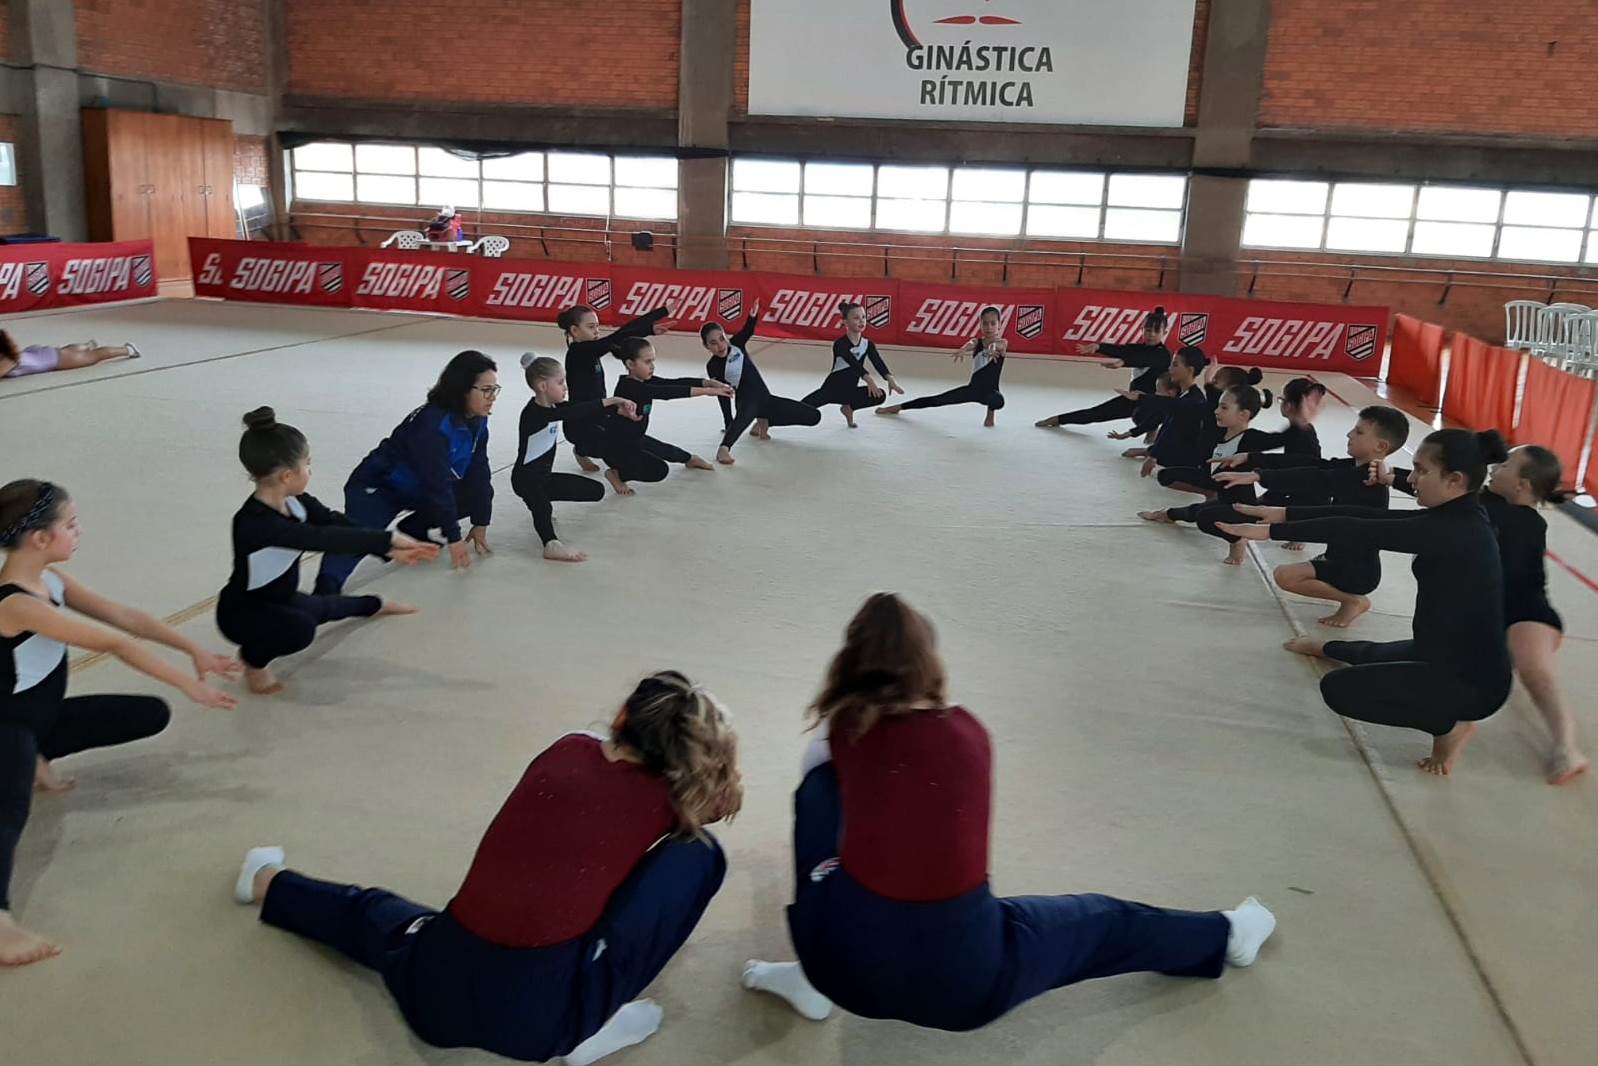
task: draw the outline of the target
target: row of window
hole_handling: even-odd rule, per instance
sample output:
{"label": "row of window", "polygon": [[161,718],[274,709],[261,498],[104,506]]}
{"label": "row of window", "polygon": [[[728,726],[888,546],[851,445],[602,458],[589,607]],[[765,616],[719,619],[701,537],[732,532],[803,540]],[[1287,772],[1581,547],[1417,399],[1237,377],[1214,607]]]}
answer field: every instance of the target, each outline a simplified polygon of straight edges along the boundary
{"label": "row of window", "polygon": [[[733,224],[937,234],[1175,244],[1181,240],[1187,193],[1186,176],[1036,168],[883,164],[737,157],[730,168],[729,219]],[[1250,181],[1242,242],[1245,247],[1598,264],[1598,202],[1589,194],[1450,185],[1257,179]],[[671,221],[677,218],[677,161],[673,158],[570,151],[531,152],[479,160],[429,146],[317,142],[291,152],[292,193],[296,200],[476,209]]]}

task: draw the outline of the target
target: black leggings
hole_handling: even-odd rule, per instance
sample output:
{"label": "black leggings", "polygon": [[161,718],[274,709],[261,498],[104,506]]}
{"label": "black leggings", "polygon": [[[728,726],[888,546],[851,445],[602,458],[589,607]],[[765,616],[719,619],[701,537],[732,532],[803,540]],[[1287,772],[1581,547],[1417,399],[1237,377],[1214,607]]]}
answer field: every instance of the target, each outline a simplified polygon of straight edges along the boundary
{"label": "black leggings", "polygon": [[1093,407],[1063,414],[1056,416],[1060,425],[1077,425],[1098,423],[1133,418],[1137,405],[1136,401],[1120,396],[1116,396]]}
{"label": "black leggings", "polygon": [[733,420],[728,426],[721,443],[723,448],[731,448],[754,421],[764,419],[772,426],[814,426],[820,424],[821,416],[819,409],[807,403],[773,395],[769,395],[757,403],[741,404]]}
{"label": "black leggings", "polygon": [[10,911],[9,889],[16,848],[29,815],[37,758],[52,760],[89,749],[119,745],[160,733],[170,721],[170,709],[163,700],[148,696],[100,695],[64,699],[43,735],[17,722],[0,720],[0,911]]}
{"label": "black leggings", "polygon": [[512,488],[531,511],[536,531],[545,545],[557,539],[553,517],[552,501],[585,502],[597,502],[604,497],[604,486],[597,481],[573,474],[535,471],[524,465],[512,472]]}
{"label": "black leggings", "polygon": [[664,480],[668,474],[670,462],[686,463],[693,457],[690,453],[669,443],[645,435],[624,443],[612,438],[607,441],[603,458],[607,465],[616,470],[623,481],[651,483]]}
{"label": "black leggings", "polygon": [[264,669],[274,659],[298,652],[310,646],[320,625],[352,617],[371,617],[382,608],[382,599],[376,596],[310,595],[296,593],[286,601],[270,603],[251,602],[249,598],[224,594],[217,601],[217,627],[227,639],[240,646],[240,658],[253,669]]}
{"label": "black leggings", "polygon": [[1340,715],[1365,722],[1422,731],[1438,737],[1449,733],[1460,721],[1477,721],[1493,715],[1508,697],[1508,686],[1491,690],[1475,685],[1445,667],[1418,659],[1414,641],[1379,643],[1360,641],[1335,641],[1324,644],[1325,657],[1350,665],[1322,676],[1320,687],[1325,703]]}
{"label": "black leggings", "polygon": [[1001,392],[981,385],[967,384],[933,396],[908,401],[900,405],[902,410],[910,410],[932,408],[969,403],[982,404],[992,412],[1004,408],[1005,400]]}
{"label": "black leggings", "polygon": [[819,388],[804,398],[803,403],[817,408],[834,404],[858,410],[875,406],[883,402],[886,395],[886,389],[878,396],[873,397],[867,387],[858,383],[859,379],[851,370],[834,371],[825,379]]}

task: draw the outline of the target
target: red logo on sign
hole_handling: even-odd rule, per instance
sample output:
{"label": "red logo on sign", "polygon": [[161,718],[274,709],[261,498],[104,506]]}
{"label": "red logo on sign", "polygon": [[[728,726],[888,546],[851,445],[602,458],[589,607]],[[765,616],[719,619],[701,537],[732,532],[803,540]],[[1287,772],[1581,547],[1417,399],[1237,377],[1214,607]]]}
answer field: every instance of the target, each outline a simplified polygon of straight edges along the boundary
{"label": "red logo on sign", "polygon": [[1350,358],[1363,361],[1375,353],[1378,333],[1378,327],[1374,325],[1351,325],[1347,327],[1345,339],[1345,352]]}
{"label": "red logo on sign", "polygon": [[464,300],[470,293],[470,271],[466,269],[457,269],[446,272],[445,283],[449,296],[456,301]]}
{"label": "red logo on sign", "polygon": [[321,263],[318,268],[318,276],[319,282],[324,291],[331,294],[341,291],[343,284],[343,272],[341,263]]}
{"label": "red logo on sign", "polygon": [[604,310],[610,306],[612,299],[612,288],[610,279],[587,278],[585,282],[585,293],[588,304],[596,310]]}
{"label": "red logo on sign", "polygon": [[1034,339],[1043,333],[1045,326],[1045,308],[1041,305],[1022,305],[1017,308],[1016,329],[1017,334],[1026,339]]}
{"label": "red logo on sign", "polygon": [[723,320],[730,322],[742,316],[743,308],[743,289],[718,289],[718,313]]}
{"label": "red logo on sign", "polygon": [[1198,313],[1184,313],[1179,316],[1177,332],[1179,342],[1185,346],[1199,346],[1206,340],[1209,317],[1208,313]]}
{"label": "red logo on sign", "polygon": [[867,295],[863,301],[863,305],[869,326],[880,329],[890,326],[892,319],[892,297],[888,295]]}

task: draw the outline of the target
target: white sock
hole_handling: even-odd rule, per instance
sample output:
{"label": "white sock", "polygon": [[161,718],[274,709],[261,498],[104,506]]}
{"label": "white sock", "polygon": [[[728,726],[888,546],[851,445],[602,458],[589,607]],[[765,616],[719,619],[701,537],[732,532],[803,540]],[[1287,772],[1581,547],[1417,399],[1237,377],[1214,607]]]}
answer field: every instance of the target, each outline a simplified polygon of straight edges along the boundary
{"label": "white sock", "polygon": [[1226,961],[1235,967],[1246,967],[1253,964],[1261,947],[1276,928],[1276,917],[1254,897],[1250,895],[1235,909],[1222,912],[1229,922],[1231,927],[1226,947]]}
{"label": "white sock", "polygon": [[602,1028],[565,1056],[563,1061],[570,1066],[585,1066],[613,1053],[642,1042],[659,1030],[663,1015],[663,1009],[651,999],[641,999],[623,1005],[605,1024]]}
{"label": "white sock", "polygon": [[282,866],[285,862],[285,853],[283,848],[278,846],[266,846],[249,849],[245,857],[235,887],[234,897],[239,904],[252,904],[257,902],[254,887],[254,879],[262,868],[273,865]]}
{"label": "white sock", "polygon": [[744,968],[742,982],[745,988],[771,993],[785,1000],[802,1016],[815,1021],[825,1020],[831,1013],[834,1004],[810,984],[798,962],[775,963],[749,960]]}

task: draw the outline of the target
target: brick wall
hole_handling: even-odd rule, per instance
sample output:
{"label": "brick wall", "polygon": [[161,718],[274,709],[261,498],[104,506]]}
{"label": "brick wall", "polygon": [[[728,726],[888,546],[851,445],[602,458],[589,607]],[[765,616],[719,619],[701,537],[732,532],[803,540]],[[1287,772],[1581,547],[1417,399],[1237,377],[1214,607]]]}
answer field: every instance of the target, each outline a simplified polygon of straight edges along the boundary
{"label": "brick wall", "polygon": [[88,72],[254,93],[267,92],[266,30],[263,5],[257,0],[76,0],[79,66]]}
{"label": "brick wall", "polygon": [[[26,230],[26,211],[24,203],[24,184],[30,176],[22,172],[19,158],[17,176],[18,184],[14,186],[0,186],[0,235],[19,233]],[[18,120],[16,116],[0,114],[0,141],[10,142],[15,146],[18,134]]]}
{"label": "brick wall", "polygon": [[1565,138],[1598,137],[1598,64],[1592,60],[1591,35],[1598,4],[1590,0],[1547,0],[1516,6],[1488,0],[1274,0],[1260,118],[1262,126],[1499,134]]}
{"label": "brick wall", "polygon": [[[748,114],[750,0],[738,0],[734,64],[734,90],[733,113],[740,116]],[[1211,0],[1196,0],[1195,19],[1185,114],[1185,126],[1195,126],[1197,121],[1200,80]]]}
{"label": "brick wall", "polygon": [[236,135],[234,147],[234,171],[236,184],[264,186],[268,184],[268,161],[265,137]]}
{"label": "brick wall", "polygon": [[0,5],[0,59],[12,59],[9,33],[9,4]]}
{"label": "brick wall", "polygon": [[290,94],[365,100],[639,109],[676,108],[680,46],[680,0],[287,0]]}

